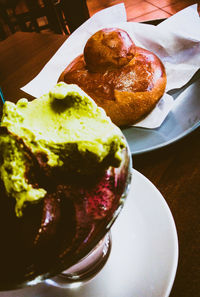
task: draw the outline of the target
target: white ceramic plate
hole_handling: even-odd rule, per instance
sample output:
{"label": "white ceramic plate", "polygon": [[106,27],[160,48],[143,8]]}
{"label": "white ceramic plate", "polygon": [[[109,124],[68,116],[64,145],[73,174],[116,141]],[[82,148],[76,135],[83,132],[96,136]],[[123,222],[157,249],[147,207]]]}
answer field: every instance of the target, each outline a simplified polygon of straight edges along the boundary
{"label": "white ceramic plate", "polygon": [[107,263],[98,275],[88,283],[83,286],[71,289],[61,289],[42,284],[24,289],[13,291],[0,293],[0,297],[36,297],[111,297],[165,297],[169,296],[173,283],[177,267],[178,257],[178,243],[176,230],[172,215],[164,199],[161,194],[151,182],[141,174],[134,170],[131,190],[121,214],[119,216],[112,229],[112,248],[110,256]]}

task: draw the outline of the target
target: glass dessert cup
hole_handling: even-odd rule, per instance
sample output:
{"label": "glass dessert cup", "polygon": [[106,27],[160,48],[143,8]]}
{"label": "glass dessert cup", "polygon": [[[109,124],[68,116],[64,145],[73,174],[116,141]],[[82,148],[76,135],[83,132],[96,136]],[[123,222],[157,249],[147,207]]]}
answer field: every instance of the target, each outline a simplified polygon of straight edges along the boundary
{"label": "glass dessert cup", "polygon": [[[88,212],[91,217],[90,224],[92,221],[92,226],[81,241],[77,241],[78,243],[75,250],[69,252],[69,254],[64,252],[61,258],[59,254],[56,260],[55,256],[51,258],[46,258],[46,261],[42,268],[28,274],[19,281],[7,283],[0,282],[0,290],[6,290],[15,289],[34,285],[44,281],[50,285],[66,288],[72,288],[83,284],[94,277],[99,272],[106,262],[109,256],[111,249],[111,240],[110,231],[111,227],[115,221],[122,209],[129,191],[131,181],[132,165],[130,152],[127,143],[126,146],[123,150],[121,163],[119,168],[110,167],[98,184],[98,188],[100,184],[100,191],[94,206],[90,200],[86,202]],[[37,260],[37,264],[43,261],[42,257]],[[96,198],[92,196],[91,199]]]}
{"label": "glass dessert cup", "polygon": [[46,284],[62,288],[73,288],[78,287],[86,283],[95,277],[98,272],[103,268],[107,261],[109,257],[111,251],[112,241],[111,234],[110,230],[105,236],[92,250],[92,251],[77,263],[73,265],[73,266],[54,277],[50,279],[45,280]]}
{"label": "glass dessert cup", "polygon": [[118,173],[122,173],[122,175],[126,177],[123,181],[123,191],[120,198],[118,206],[113,213],[109,221],[100,232],[93,241],[88,247],[89,252],[69,268],[65,270],[61,273],[51,278],[46,279],[45,282],[49,285],[64,288],[72,288],[77,287],[86,283],[96,276],[96,275],[103,267],[106,263],[109,257],[111,250],[112,243],[111,232],[111,227],[121,211],[128,194],[131,181],[131,175],[132,165],[130,152],[127,146],[123,153],[123,159],[120,167],[117,169]]}
{"label": "glass dessert cup", "polygon": [[65,270],[61,273],[52,278],[45,279],[45,282],[49,285],[64,288],[72,288],[77,287],[86,283],[96,276],[96,275],[103,267],[106,263],[109,257],[111,250],[112,243],[111,230],[112,226],[122,209],[128,194],[130,186],[131,181],[132,169],[132,161],[128,145],[123,152],[123,159],[121,164],[119,168],[115,169],[119,175],[123,175],[122,182],[123,186],[123,190],[120,197],[118,206],[114,211],[110,219],[104,227],[96,236],[93,241],[88,247],[88,253],[80,259],[73,265],[69,268]]}

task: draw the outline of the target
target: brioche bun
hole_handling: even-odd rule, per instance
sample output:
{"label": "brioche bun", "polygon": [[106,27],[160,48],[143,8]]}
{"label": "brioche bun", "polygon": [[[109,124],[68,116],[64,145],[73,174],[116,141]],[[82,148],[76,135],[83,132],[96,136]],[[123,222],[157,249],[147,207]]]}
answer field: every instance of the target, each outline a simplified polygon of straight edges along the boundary
{"label": "brioche bun", "polygon": [[83,54],[75,58],[66,68],[62,73],[58,81],[76,84],[81,88],[101,107],[105,110],[107,114],[115,124],[121,127],[131,125],[137,122],[146,116],[155,106],[164,93],[167,80],[164,66],[159,58],[153,53],[145,49],[136,46],[128,34],[124,30],[116,28],[106,28],[97,32],[89,38],[85,46]]}

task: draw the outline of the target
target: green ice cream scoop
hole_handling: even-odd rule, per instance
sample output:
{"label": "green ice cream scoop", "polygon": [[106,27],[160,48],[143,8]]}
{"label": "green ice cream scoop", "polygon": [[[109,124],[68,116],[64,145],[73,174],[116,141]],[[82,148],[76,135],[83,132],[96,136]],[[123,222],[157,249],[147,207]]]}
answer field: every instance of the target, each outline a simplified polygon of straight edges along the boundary
{"label": "green ice cream scoop", "polygon": [[6,191],[8,195],[16,199],[16,215],[21,217],[23,208],[28,202],[34,202],[39,200],[46,195],[46,189],[30,182],[27,172],[30,173],[33,165],[33,160],[38,160],[37,156],[43,156],[40,159],[49,171],[53,168],[67,172],[71,172],[83,176],[95,174],[100,170],[106,169],[110,166],[117,167],[120,165],[122,157],[122,151],[125,146],[125,141],[120,129],[111,122],[110,118],[106,115],[104,110],[97,106],[95,102],[84,92],[76,85],[69,85],[62,82],[56,85],[50,92],[30,102],[26,99],[21,99],[15,104],[6,100],[3,109],[3,113],[0,131],[0,177],[3,182]]}

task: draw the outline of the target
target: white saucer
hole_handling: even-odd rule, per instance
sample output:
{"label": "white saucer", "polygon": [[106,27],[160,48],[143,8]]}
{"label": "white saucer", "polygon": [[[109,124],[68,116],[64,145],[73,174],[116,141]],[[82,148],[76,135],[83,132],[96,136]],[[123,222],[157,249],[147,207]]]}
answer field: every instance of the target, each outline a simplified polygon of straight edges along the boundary
{"label": "white saucer", "polygon": [[83,286],[71,289],[61,289],[42,284],[29,288],[8,292],[4,292],[0,293],[0,297],[36,297],[111,297],[165,297],[169,296],[173,283],[176,272],[178,260],[178,242],[176,230],[172,215],[164,199],[161,194],[151,182],[141,174],[134,170],[133,173],[133,180],[130,193],[128,197],[123,210],[112,228],[112,249],[108,261],[100,273],[92,280]]}

